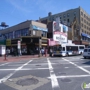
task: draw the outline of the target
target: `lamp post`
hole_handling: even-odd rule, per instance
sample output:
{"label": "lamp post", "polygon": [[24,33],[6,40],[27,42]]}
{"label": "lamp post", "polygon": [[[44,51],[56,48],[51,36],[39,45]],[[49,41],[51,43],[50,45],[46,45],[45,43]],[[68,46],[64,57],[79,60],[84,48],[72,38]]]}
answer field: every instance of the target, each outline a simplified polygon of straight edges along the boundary
{"label": "lamp post", "polygon": [[39,58],[41,55],[41,46],[42,42],[41,38],[39,38]]}

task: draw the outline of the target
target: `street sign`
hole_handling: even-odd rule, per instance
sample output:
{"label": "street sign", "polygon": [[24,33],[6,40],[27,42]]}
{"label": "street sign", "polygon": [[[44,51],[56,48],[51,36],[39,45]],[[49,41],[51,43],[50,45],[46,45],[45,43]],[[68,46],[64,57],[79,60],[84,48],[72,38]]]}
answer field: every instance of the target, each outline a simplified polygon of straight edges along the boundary
{"label": "street sign", "polygon": [[11,46],[11,39],[7,39],[6,42],[6,46]]}

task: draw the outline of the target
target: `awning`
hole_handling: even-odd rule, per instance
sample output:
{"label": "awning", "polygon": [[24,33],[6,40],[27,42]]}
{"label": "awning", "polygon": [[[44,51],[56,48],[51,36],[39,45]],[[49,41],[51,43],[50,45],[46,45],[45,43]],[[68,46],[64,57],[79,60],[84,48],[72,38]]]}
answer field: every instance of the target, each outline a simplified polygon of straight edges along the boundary
{"label": "awning", "polygon": [[90,35],[83,33],[80,34],[85,37],[90,38]]}

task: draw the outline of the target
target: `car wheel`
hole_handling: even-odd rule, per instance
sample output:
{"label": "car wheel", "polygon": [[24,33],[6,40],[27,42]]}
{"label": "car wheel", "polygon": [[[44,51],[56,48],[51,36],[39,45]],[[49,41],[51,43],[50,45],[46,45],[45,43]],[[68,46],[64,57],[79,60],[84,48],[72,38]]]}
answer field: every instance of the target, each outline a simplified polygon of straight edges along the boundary
{"label": "car wheel", "polygon": [[86,59],[86,57],[83,58]]}

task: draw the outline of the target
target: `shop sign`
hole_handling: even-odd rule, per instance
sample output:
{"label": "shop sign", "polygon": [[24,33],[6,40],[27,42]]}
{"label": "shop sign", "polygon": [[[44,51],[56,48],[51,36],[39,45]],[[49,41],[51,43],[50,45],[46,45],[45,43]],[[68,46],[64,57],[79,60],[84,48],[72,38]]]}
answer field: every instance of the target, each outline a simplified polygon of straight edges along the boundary
{"label": "shop sign", "polygon": [[21,47],[21,41],[18,41],[18,45],[17,43],[18,47],[19,50]]}
{"label": "shop sign", "polygon": [[48,29],[43,28],[33,25],[32,24],[32,28],[35,30],[36,30],[46,31],[47,33]]}
{"label": "shop sign", "polygon": [[6,46],[11,46],[11,39],[7,39],[6,42]]}
{"label": "shop sign", "polygon": [[64,25],[59,23],[58,21],[58,23],[54,21],[53,24],[53,40],[56,41],[60,42],[60,44],[63,43],[67,43],[68,39],[67,40],[67,35],[68,27]]}

